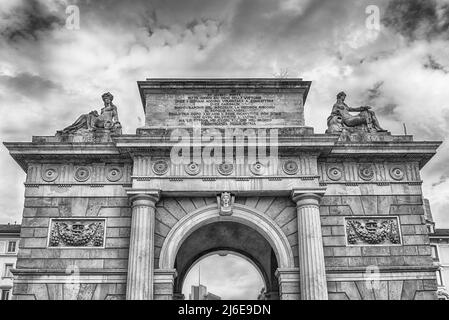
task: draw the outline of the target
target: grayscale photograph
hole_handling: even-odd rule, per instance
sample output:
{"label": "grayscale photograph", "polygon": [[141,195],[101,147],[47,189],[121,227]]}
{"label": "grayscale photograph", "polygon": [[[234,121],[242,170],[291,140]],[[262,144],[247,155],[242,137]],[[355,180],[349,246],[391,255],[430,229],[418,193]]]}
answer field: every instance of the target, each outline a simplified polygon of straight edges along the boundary
{"label": "grayscale photograph", "polygon": [[449,0],[0,0],[0,300],[175,300],[161,307],[184,319],[249,319],[265,319],[291,303],[277,300],[449,300]]}

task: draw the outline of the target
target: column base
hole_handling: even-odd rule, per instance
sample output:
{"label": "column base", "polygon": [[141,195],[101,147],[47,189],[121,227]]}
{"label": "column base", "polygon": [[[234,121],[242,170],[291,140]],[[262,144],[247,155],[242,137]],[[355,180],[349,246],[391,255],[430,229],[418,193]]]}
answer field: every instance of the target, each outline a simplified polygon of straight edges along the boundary
{"label": "column base", "polygon": [[176,298],[173,291],[174,287],[174,280],[177,276],[177,272],[176,269],[156,269],[154,272],[154,300],[176,300]]}
{"label": "column base", "polygon": [[285,269],[278,268],[275,274],[278,279],[279,285],[279,300],[300,300],[300,275],[299,268],[283,268]]}

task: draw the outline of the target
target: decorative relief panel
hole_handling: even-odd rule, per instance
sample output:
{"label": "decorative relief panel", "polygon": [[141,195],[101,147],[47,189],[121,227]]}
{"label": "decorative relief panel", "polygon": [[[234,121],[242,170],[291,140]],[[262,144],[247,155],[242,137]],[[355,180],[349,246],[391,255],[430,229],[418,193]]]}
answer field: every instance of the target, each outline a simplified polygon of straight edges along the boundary
{"label": "decorative relief panel", "polygon": [[396,245],[401,244],[398,220],[396,217],[392,218],[384,218],[370,217],[368,218],[346,218],[345,222],[347,241],[348,245]]}
{"label": "decorative relief panel", "polygon": [[105,219],[100,219],[94,220],[90,219],[86,220],[60,219],[52,219],[50,227],[49,243],[49,247],[101,247],[104,245],[105,225]]}

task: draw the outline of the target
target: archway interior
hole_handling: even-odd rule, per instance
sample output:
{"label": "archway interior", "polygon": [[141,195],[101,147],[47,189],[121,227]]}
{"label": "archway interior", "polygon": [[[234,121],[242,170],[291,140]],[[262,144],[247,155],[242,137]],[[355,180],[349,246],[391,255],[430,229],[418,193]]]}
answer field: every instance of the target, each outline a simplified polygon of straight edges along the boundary
{"label": "archway interior", "polygon": [[251,261],[242,255],[227,251],[220,251],[205,255],[194,263],[185,276],[182,289],[185,299],[194,299],[188,296],[192,292],[191,287],[200,285],[206,288],[209,300],[218,295],[222,300],[257,300],[261,291],[265,289],[265,282],[260,271]]}
{"label": "archway interior", "polygon": [[[259,271],[264,283],[265,290],[269,295],[269,299],[278,299],[278,283],[275,275],[278,265],[274,251],[266,239],[257,231],[246,225],[240,223],[227,221],[220,221],[205,225],[196,230],[185,239],[179,249],[176,256],[175,265],[178,275],[175,281],[174,294],[181,294],[183,290],[183,283],[189,271],[195,263],[199,261],[204,257],[217,252],[223,252],[236,254],[244,258],[252,263],[254,268]],[[188,299],[187,295],[184,299]]]}

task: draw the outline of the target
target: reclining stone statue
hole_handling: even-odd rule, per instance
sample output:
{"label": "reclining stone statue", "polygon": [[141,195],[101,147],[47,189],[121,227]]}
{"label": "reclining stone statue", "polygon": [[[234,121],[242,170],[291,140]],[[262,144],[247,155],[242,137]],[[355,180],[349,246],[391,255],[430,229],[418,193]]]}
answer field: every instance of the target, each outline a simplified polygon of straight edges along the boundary
{"label": "reclining stone statue", "polygon": [[[328,129],[326,131],[327,134],[334,134],[346,132],[369,132],[367,133],[388,132],[380,126],[380,124],[373,110],[372,112],[370,106],[362,106],[358,108],[351,108],[344,102],[347,95],[343,92],[340,92],[337,96],[337,101],[334,105],[331,114],[327,120]],[[356,115],[353,115],[349,112],[360,112]]]}
{"label": "reclining stone statue", "polygon": [[58,133],[64,134],[68,134],[77,132],[84,129],[90,131],[94,131],[98,129],[103,129],[110,130],[114,134],[121,134],[121,125],[119,121],[118,116],[117,108],[112,102],[114,96],[108,92],[102,95],[102,99],[104,103],[104,106],[101,110],[100,116],[96,110],[92,111],[87,114],[82,115],[71,125],[65,128]]}

